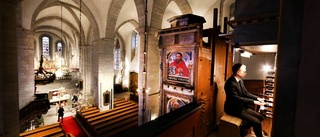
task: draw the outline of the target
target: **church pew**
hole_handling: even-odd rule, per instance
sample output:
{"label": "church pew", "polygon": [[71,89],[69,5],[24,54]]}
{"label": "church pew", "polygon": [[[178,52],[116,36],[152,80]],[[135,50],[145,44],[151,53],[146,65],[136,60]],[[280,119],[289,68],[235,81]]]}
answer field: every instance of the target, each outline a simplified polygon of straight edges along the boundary
{"label": "church pew", "polygon": [[99,116],[100,115],[104,115],[102,114],[108,113],[122,109],[129,107],[136,104],[132,103],[131,104],[127,104],[116,108],[104,111],[101,111],[101,112],[88,115],[84,116],[85,119],[88,119]]}
{"label": "church pew", "polygon": [[20,134],[21,137],[24,136],[30,135],[33,134],[47,130],[51,129],[52,128],[60,127],[60,124],[59,123],[55,123],[55,124],[45,126],[37,128],[33,130],[28,131],[21,133]]}
{"label": "church pew", "polygon": [[137,127],[138,125],[138,113],[136,113],[135,116],[130,116],[132,117],[120,120],[117,120],[117,122],[113,124],[109,124],[109,126],[104,128],[100,130],[98,130],[98,134],[103,135],[108,134],[106,135],[110,136],[117,133],[128,129],[128,128]]}
{"label": "church pew", "polygon": [[88,107],[90,108],[80,110],[81,113],[85,113],[85,112],[97,109],[96,107]]}
{"label": "church pew", "polygon": [[128,102],[123,102],[118,104],[114,104],[114,108],[116,108],[127,104],[131,104],[133,102],[130,101],[126,101]]}
{"label": "church pew", "polygon": [[120,99],[114,100],[114,104],[116,104],[127,101],[127,99],[126,101],[124,97],[123,99]]}
{"label": "church pew", "polygon": [[52,136],[62,133],[63,133],[63,132],[62,128],[58,127],[54,128],[53,128],[39,132],[35,133],[36,134],[31,134],[24,137],[39,137]]}
{"label": "church pew", "polygon": [[61,133],[51,136],[49,137],[66,137],[65,133],[61,132]]}
{"label": "church pew", "polygon": [[93,109],[95,110],[87,111],[81,114],[83,117],[87,116],[88,115],[100,112],[100,110],[98,109]]}
{"label": "church pew", "polygon": [[137,105],[133,105],[133,106],[128,107],[115,111],[107,113],[106,114],[91,118],[92,119],[87,119],[88,123],[91,123],[89,124],[93,125],[96,123],[100,123],[98,122],[103,120],[103,119],[111,116],[114,115],[121,113],[125,113],[125,112],[130,110],[133,109],[138,108],[138,107]]}
{"label": "church pew", "polygon": [[128,111],[122,112],[124,113],[119,113],[105,118],[95,122],[92,122],[91,124],[94,128],[95,129],[97,130],[108,126],[114,124],[116,122],[120,122],[121,120],[128,119],[128,118],[137,116],[138,112],[138,108],[134,109],[132,109]]}
{"label": "church pew", "polygon": [[[96,136],[100,136],[94,126],[96,125],[93,125],[95,124],[103,124],[99,126],[108,126],[101,123],[104,123],[108,121],[101,121],[107,119],[107,117],[111,117],[115,118],[119,117],[123,117],[124,115],[120,114],[123,113],[126,115],[130,115],[132,119],[131,113],[132,114],[135,115],[135,113],[138,113],[138,105],[132,101],[121,99],[121,100],[114,101],[118,104],[115,108],[109,110],[98,112],[96,111],[91,113],[91,111],[95,110],[96,109],[85,110],[83,115],[81,112],[77,113],[77,114],[76,118],[80,120],[81,124],[82,122],[85,129],[86,128],[91,135]],[[135,123],[139,122],[138,121],[138,118],[136,118],[136,121],[138,122],[132,122]],[[132,125],[136,126],[139,124],[134,124]],[[95,123],[93,124],[92,125],[93,121]],[[128,123],[128,124],[132,124],[132,123]],[[128,112],[128,113],[124,113],[126,112]]]}

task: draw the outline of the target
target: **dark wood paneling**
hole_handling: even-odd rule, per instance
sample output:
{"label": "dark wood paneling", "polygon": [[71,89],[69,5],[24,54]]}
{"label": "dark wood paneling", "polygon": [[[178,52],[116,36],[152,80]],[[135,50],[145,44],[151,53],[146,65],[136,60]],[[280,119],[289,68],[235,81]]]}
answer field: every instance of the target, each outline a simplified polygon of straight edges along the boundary
{"label": "dark wood paneling", "polygon": [[264,88],[264,80],[243,80],[246,88],[248,91],[249,92],[253,94],[259,96],[257,95],[263,94]]}

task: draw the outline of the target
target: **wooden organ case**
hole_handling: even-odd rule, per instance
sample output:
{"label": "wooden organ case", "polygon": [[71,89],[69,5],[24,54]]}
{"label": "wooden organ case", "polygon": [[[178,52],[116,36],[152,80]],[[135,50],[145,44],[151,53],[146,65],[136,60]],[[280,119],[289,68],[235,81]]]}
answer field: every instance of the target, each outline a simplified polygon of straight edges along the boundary
{"label": "wooden organ case", "polygon": [[[209,29],[203,30],[203,24],[206,20],[202,17],[191,14],[185,14],[187,15],[176,16],[167,20],[171,23],[171,28],[163,29],[158,32],[159,36],[159,46],[161,54],[161,79],[160,98],[161,102],[160,109],[162,115],[168,113],[189,103],[196,103],[201,104],[201,118],[200,128],[202,136],[203,136],[216,125],[216,119],[220,118],[216,113],[216,94],[217,90],[216,83],[213,79],[217,76],[213,74],[217,69],[215,63],[219,63],[219,75],[220,81],[224,81],[225,77],[227,49],[224,40],[220,40],[220,49],[213,45],[218,42],[214,36],[216,32],[218,36],[218,29]],[[215,59],[218,55],[220,60]],[[218,52],[222,54],[215,54]]]}

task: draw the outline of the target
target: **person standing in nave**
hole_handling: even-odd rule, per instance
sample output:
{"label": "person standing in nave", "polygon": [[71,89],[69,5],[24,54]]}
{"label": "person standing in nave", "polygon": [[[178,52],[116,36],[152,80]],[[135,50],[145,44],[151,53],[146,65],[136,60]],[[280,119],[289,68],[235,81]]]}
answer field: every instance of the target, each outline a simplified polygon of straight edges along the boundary
{"label": "person standing in nave", "polygon": [[61,122],[63,122],[63,118],[64,112],[63,106],[61,105],[58,110],[58,121],[56,122],[59,122],[61,116]]}

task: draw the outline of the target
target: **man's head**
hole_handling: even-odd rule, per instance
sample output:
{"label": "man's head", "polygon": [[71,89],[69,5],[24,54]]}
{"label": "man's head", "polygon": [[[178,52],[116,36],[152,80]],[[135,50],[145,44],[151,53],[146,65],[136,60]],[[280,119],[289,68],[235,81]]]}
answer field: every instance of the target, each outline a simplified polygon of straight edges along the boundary
{"label": "man's head", "polygon": [[182,60],[182,54],[179,52],[176,53],[176,58],[174,58],[178,61]]}
{"label": "man's head", "polygon": [[246,66],[240,63],[236,63],[238,64],[233,65],[232,70],[234,76],[238,78],[243,79],[246,75]]}

